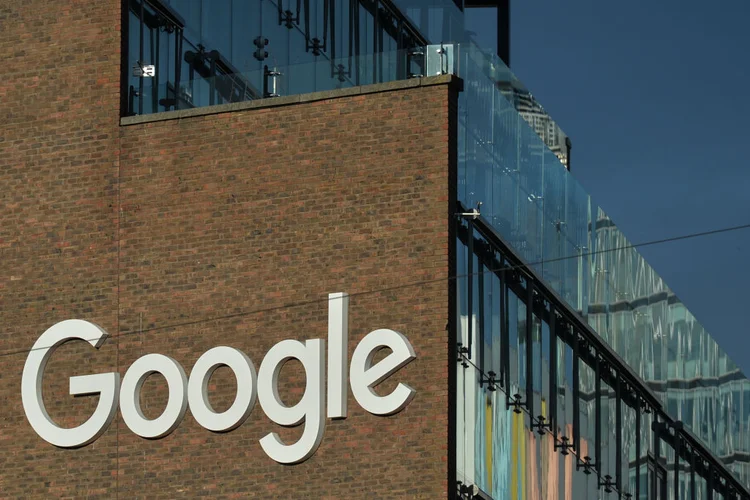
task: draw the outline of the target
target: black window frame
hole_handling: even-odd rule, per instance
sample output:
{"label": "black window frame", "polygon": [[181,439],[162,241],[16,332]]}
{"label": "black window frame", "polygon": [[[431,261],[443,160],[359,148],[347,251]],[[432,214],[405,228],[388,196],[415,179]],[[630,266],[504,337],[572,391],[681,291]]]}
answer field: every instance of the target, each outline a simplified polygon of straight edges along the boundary
{"label": "black window frame", "polygon": [[464,12],[466,8],[496,8],[497,14],[497,54],[505,63],[510,68],[510,0],[464,0]]}

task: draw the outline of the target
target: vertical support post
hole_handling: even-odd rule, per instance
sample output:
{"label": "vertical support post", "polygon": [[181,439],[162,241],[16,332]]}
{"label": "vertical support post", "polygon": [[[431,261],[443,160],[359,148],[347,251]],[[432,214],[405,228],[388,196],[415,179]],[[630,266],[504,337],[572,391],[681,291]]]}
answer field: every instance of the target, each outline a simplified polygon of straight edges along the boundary
{"label": "vertical support post", "polygon": [[584,278],[583,252],[583,248],[579,247],[575,247],[578,254],[577,263],[577,309],[580,314],[584,315],[583,306],[584,301],[583,297],[584,291],[584,286],[583,282]]}
{"label": "vertical support post", "polygon": [[596,353],[595,372],[595,454],[594,463],[598,475],[601,476],[601,444],[602,437],[601,435],[603,422],[602,422],[601,399],[601,380],[600,361],[598,353]]}
{"label": "vertical support post", "polygon": [[[129,116],[133,114],[131,102],[132,98],[131,92],[130,79],[127,75],[131,74],[132,70],[129,66],[131,57],[131,44],[132,40],[126,36],[120,36],[120,51],[121,55],[120,60],[121,81],[120,104],[120,112],[121,116]],[[123,0],[120,5],[121,33],[130,33],[130,0]]]}
{"label": "vertical support post", "polygon": [[526,279],[526,289],[527,293],[526,304],[526,392],[526,402],[532,424],[534,417],[533,373],[533,334],[534,324],[533,320],[534,294],[534,284],[528,276]]}
{"label": "vertical support post", "polygon": [[[446,326],[449,347],[448,352],[448,364],[446,368],[448,375],[448,395],[453,404],[448,404],[447,413],[447,450],[452,451],[448,453],[446,476],[447,484],[454,484],[458,476],[458,456],[459,442],[463,443],[463,438],[459,441],[458,414],[461,397],[465,395],[466,391],[458,391],[458,373],[461,369],[458,364],[459,359],[458,344],[459,339],[458,335],[460,322],[460,284],[458,279],[449,279],[447,288],[450,306],[448,310],[448,322]],[[450,221],[448,227],[448,276],[457,276],[460,251],[462,247],[458,237],[461,221],[459,217],[449,217]],[[457,202],[456,197],[450,197],[448,209],[450,214],[456,214]],[[451,180],[455,184],[457,176],[455,169],[451,169]],[[457,453],[452,453],[453,449]]]}
{"label": "vertical support post", "polygon": [[[378,65],[378,72],[379,78],[378,82],[381,83],[387,81],[385,74],[383,62],[384,56],[384,35],[386,28],[387,19],[383,16],[379,23],[382,26],[375,33],[377,39],[377,43],[375,47],[376,57]],[[376,9],[376,15],[379,17],[381,13],[380,9]]]}
{"label": "vertical support post", "polygon": [[573,349],[573,437],[574,449],[578,452],[581,450],[580,445],[580,379],[578,333],[575,329],[572,329]]}
{"label": "vertical support post", "polygon": [[[139,66],[143,66],[144,52],[144,0],[141,0],[140,4],[139,21],[139,36],[140,40],[139,55]],[[139,81],[139,90],[138,94],[139,104],[138,102],[139,115],[143,115],[143,105],[144,83],[144,78],[142,72]]]}
{"label": "vertical support post", "polygon": [[510,0],[498,0],[497,9],[497,54],[505,63],[510,68],[510,5],[509,7]]}
{"label": "vertical support post", "polygon": [[210,62],[209,92],[209,105],[215,105],[216,83],[216,62],[214,57],[209,54]]}
{"label": "vertical support post", "polygon": [[[485,356],[484,349],[485,345],[484,328],[484,308],[485,302],[484,279],[484,267],[481,249],[477,256],[478,266],[478,273],[477,277],[478,283],[478,312],[477,331],[478,353],[478,358],[476,361],[482,375],[486,373],[484,364],[485,362]],[[480,380],[482,380],[482,376],[480,376]]]}
{"label": "vertical support post", "polygon": [[680,454],[682,451],[682,437],[680,434],[681,426],[679,422],[675,422],[674,431],[674,498],[680,498]]}
{"label": "vertical support post", "polygon": [[[323,30],[323,45],[322,43],[323,50],[328,50],[327,41],[328,41],[329,19],[329,15],[333,12],[331,4],[331,0],[323,0],[324,5],[323,22],[324,23]],[[331,22],[330,27],[333,31],[333,21],[331,16]]]}
{"label": "vertical support post", "polygon": [[636,461],[636,466],[635,499],[640,500],[640,491],[641,459],[641,418],[642,416],[640,406],[640,398],[636,398],[637,406],[635,409],[636,427],[635,451]]}
{"label": "vertical support post", "polygon": [[176,110],[180,109],[180,102],[181,94],[180,90],[181,68],[182,55],[181,51],[183,34],[183,29],[178,27],[175,31],[175,79],[174,83],[175,101],[174,109]]}
{"label": "vertical support post", "polygon": [[156,65],[156,73],[155,73],[151,83],[152,87],[152,112],[158,112],[159,94],[159,77],[161,72],[160,69],[160,29],[158,25],[155,29],[150,30],[151,36],[152,64]]}
{"label": "vertical support post", "polygon": [[407,70],[405,69],[406,63],[406,51],[404,46],[403,25],[403,19],[399,18],[397,20],[397,33],[396,46],[397,50],[396,57],[396,79],[401,80],[407,78]]}
{"label": "vertical support post", "polygon": [[615,484],[618,491],[622,491],[622,441],[622,416],[621,393],[620,374],[617,372],[615,385],[616,399],[616,465]]}
{"label": "vertical support post", "polygon": [[[310,0],[305,0],[304,9],[305,13],[304,24],[304,33],[305,39],[306,51],[309,51],[310,42],[313,37],[310,30]],[[282,0],[278,0],[279,2]]]}
{"label": "vertical support post", "polygon": [[553,438],[553,442],[557,442],[557,399],[558,395],[557,382],[557,339],[556,328],[557,318],[554,304],[550,304],[549,339],[550,366],[549,367],[549,389],[550,399],[548,404],[549,410],[549,416],[548,420]]}
{"label": "vertical support post", "polygon": [[379,22],[379,16],[380,0],[374,0],[373,27],[373,48],[376,53],[373,56],[373,81],[370,83],[378,83],[378,65],[379,57],[377,53],[378,42]]}
{"label": "vertical support post", "polygon": [[357,30],[358,26],[355,26],[355,9],[359,8],[358,0],[349,0],[349,27],[348,34],[349,32],[348,41],[348,69],[351,75],[352,67],[353,45],[354,39],[357,35]]}
{"label": "vertical support post", "polygon": [[652,423],[653,439],[653,452],[655,464],[654,465],[653,481],[651,483],[651,490],[649,498],[654,499],[660,498],[657,495],[659,490],[658,486],[659,482],[659,476],[660,444],[660,424],[658,421],[658,415],[654,414],[654,419]]}
{"label": "vertical support post", "polygon": [[690,486],[691,494],[690,496],[691,500],[696,500],[696,492],[695,469],[695,449],[691,447],[690,452],[690,475],[691,473],[690,482]]}
{"label": "vertical support post", "polygon": [[195,96],[195,72],[194,68],[192,64],[189,64],[188,67],[189,68],[188,75],[188,80],[190,88],[190,94],[191,96]]}
{"label": "vertical support post", "polygon": [[468,219],[467,239],[468,255],[467,270],[467,339],[466,346],[467,350],[466,355],[468,359],[472,359],[474,313],[473,306],[474,257],[474,241],[473,222]]}
{"label": "vertical support post", "polygon": [[[336,62],[336,39],[335,32],[336,34],[335,23],[335,10],[336,0],[335,0],[330,3],[329,11],[330,15],[330,35],[331,45],[328,49],[330,53],[330,59],[332,72],[337,63]],[[327,42],[324,37],[324,46]]]}
{"label": "vertical support post", "polygon": [[[510,358],[508,304],[507,275],[505,269],[502,269],[500,273],[500,317],[501,339],[501,361],[502,365],[501,369],[503,382],[506,394],[506,400],[507,402],[511,392],[510,385]],[[502,262],[502,266],[505,267],[505,262]]]}
{"label": "vertical support post", "polygon": [[[354,70],[355,80],[355,85],[360,86],[360,73],[359,69],[360,65],[360,55],[361,51],[360,42],[360,6],[358,0],[353,0],[353,12],[354,34],[354,53],[356,70]],[[350,65],[350,71],[351,69],[351,63]]]}

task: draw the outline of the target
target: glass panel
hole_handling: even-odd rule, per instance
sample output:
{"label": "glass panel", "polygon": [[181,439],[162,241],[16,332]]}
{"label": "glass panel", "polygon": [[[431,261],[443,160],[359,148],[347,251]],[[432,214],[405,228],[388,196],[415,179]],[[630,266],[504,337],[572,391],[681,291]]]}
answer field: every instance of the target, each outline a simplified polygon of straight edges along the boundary
{"label": "glass panel", "polygon": [[516,398],[523,401],[526,396],[526,349],[525,328],[526,306],[525,302],[512,292],[508,292],[510,306],[508,311],[510,324],[509,336],[510,348],[510,382],[509,386],[511,398]]}
{"label": "glass panel", "polygon": [[621,461],[620,477],[623,491],[629,494],[634,498],[636,493],[636,483],[638,470],[637,466],[636,447],[636,441],[638,437],[636,430],[636,420],[640,412],[626,403],[625,399],[628,395],[623,390],[621,408],[622,414],[621,418],[622,428],[622,448],[620,457]]}
{"label": "glass panel", "polygon": [[542,322],[536,317],[537,326],[535,330],[539,333],[539,337],[535,339],[535,377],[534,386],[539,395],[538,403],[535,401],[535,412],[541,419],[541,424],[549,424],[551,421],[550,404],[551,398],[555,396],[550,389],[550,371],[551,361],[550,340],[550,331],[549,326],[546,322]]}
{"label": "glass panel", "polygon": [[614,437],[615,425],[614,396],[614,392],[610,386],[604,382],[601,382],[600,391],[598,395],[600,402],[601,415],[597,415],[601,429],[601,454],[595,458],[599,464],[603,482],[614,482],[616,471],[615,467],[616,453],[616,441]]}
{"label": "glass panel", "polygon": [[596,407],[595,374],[594,370],[585,363],[579,360],[579,392],[580,396],[579,405],[580,441],[577,451],[580,459],[584,462],[596,463],[596,436],[597,420]]}
{"label": "glass panel", "polygon": [[[195,71],[188,71],[182,82],[177,105],[178,109],[185,109],[253,100],[267,94],[283,96],[345,88],[355,86],[357,80],[364,84],[371,82],[366,71],[354,78],[332,76],[332,64],[339,64],[338,60],[333,62],[325,59],[320,59],[312,63],[291,65],[286,67],[266,68],[256,71],[228,74],[222,74],[212,77],[204,77]],[[143,92],[145,104],[156,100],[161,111],[174,109],[175,90],[172,83],[166,83],[155,87],[146,87]],[[407,54],[403,51],[358,57],[356,64],[359,68],[372,68],[376,61],[383,59],[390,61],[386,65],[396,61],[406,61]],[[148,111],[152,108],[147,105],[144,109]],[[188,44],[186,48],[194,48]]]}
{"label": "glass panel", "polygon": [[453,0],[393,0],[398,9],[407,15],[410,20],[431,43],[454,43],[464,41],[464,21],[463,14]]}
{"label": "glass panel", "polygon": [[564,444],[573,444],[573,413],[574,409],[573,400],[574,389],[573,368],[573,351],[571,347],[562,340],[558,338],[558,365],[557,420],[559,441]]}

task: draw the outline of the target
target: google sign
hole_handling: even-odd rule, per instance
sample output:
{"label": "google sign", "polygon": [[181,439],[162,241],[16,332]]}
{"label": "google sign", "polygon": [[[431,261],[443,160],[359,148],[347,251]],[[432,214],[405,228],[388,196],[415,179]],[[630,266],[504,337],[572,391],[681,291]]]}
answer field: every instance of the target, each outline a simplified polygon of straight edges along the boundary
{"label": "google sign", "polygon": [[[70,395],[100,395],[97,407],[88,420],[75,428],[61,428],[48,415],[42,397],[42,384],[45,366],[57,347],[70,340],[85,340],[98,349],[109,336],[101,327],[83,320],[75,319],[62,321],[50,327],[38,338],[27,357],[22,376],[22,400],[25,413],[33,429],[45,440],[58,447],[73,448],[84,446],[94,441],[105,432],[112,421],[119,405],[123,420],[130,430],[143,438],[156,439],[166,436],[178,427],[189,407],[194,418],[203,427],[214,432],[228,432],[240,426],[250,414],[257,400],[270,421],[282,426],[295,426],[304,423],[304,431],[296,443],[283,443],[277,433],[270,432],[260,440],[261,448],[275,461],[285,464],[299,463],[312,456],[322,441],[326,418],[347,418],[347,378],[355,399],[362,408],[375,415],[390,415],[403,409],[415,395],[415,390],[400,382],[390,394],[380,395],[372,388],[416,358],[413,347],[405,336],[393,330],[379,329],[368,333],[355,348],[347,374],[348,332],[348,295],[344,293],[329,294],[328,340],[314,339],[304,341],[284,340],[276,344],[267,352],[258,370],[246,354],[234,347],[220,346],[210,349],[198,358],[189,376],[177,361],[163,354],[145,354],[129,367],[121,381],[119,373],[113,372],[70,377]],[[231,369],[237,381],[237,393],[231,406],[223,412],[215,412],[208,399],[208,383],[213,372],[222,365]],[[153,373],[160,373],[166,380],[169,394],[166,407],[159,417],[147,420],[140,407],[140,393],[146,378]],[[278,380],[282,366],[292,358],[301,362],[306,378],[306,388],[300,401],[292,406],[285,405],[278,393]],[[374,357],[382,347],[393,351],[374,365]],[[323,372],[328,354],[327,378]]]}

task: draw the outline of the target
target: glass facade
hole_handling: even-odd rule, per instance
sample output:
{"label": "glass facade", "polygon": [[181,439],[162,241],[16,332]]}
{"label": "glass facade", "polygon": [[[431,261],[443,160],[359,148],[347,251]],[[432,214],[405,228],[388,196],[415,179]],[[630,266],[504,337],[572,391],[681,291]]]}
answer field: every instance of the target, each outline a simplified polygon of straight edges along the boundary
{"label": "glass facade", "polygon": [[457,219],[457,263],[456,473],[464,495],[477,491],[497,499],[676,498],[744,498],[750,481],[750,383],[570,173],[570,140],[496,54],[479,48],[464,24],[463,3],[447,0],[127,0],[127,74],[123,81],[127,115],[153,113],[354,86],[452,72],[464,79],[458,110],[458,197],[468,215]]}
{"label": "glass facade", "polygon": [[457,473],[460,491],[470,498],[479,491],[492,498],[530,499],[671,498],[743,498],[743,486],[662,402],[664,396],[653,391],[565,300],[548,288],[538,273],[528,269],[522,258],[484,218],[469,216],[458,225],[458,265],[462,269],[456,315],[459,319],[456,374],[457,384]]}
{"label": "glass facade", "polygon": [[[526,120],[507,82],[515,80],[501,61],[465,41],[458,50],[458,72],[465,82],[459,103],[459,200],[467,207],[477,207],[482,219],[519,258],[512,267],[499,249],[470,231],[472,216],[466,216],[462,226],[465,235],[458,241],[459,307],[458,413],[457,418],[459,482],[474,485],[495,498],[623,498],[733,498],[730,485],[720,483],[703,459],[696,458],[699,441],[744,485],[750,484],[750,439],[745,429],[750,423],[750,410],[745,403],[750,383],[642,257],[601,208],[595,205],[565,167],[558,151],[554,151],[537,128]],[[591,344],[570,328],[552,321],[547,294],[555,297],[612,351],[618,362],[606,361],[599,353],[590,358]],[[630,371],[655,400],[645,405],[646,396],[630,397],[637,390],[619,375]],[[696,446],[689,445],[683,436],[696,436]],[[559,449],[572,443],[569,454],[561,455]],[[538,278],[538,283],[528,277],[528,271]]]}

